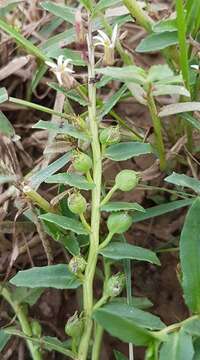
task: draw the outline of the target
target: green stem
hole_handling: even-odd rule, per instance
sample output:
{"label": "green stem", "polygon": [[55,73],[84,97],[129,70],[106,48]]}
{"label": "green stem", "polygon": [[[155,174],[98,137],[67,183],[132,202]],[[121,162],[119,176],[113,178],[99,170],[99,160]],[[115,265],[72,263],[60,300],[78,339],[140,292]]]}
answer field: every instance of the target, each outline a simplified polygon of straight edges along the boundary
{"label": "green stem", "polygon": [[115,233],[109,232],[106,238],[99,246],[99,250],[103,249],[104,247],[108,245],[112,238],[114,234]]}
{"label": "green stem", "polygon": [[114,185],[107,194],[101,202],[101,206],[105,205],[110,199],[117,189],[117,187],[118,186]]}
{"label": "green stem", "polygon": [[[26,314],[22,305],[17,303],[16,302],[12,300],[12,298],[11,294],[7,288],[3,287],[0,293],[11,306],[13,309],[19,321],[22,330],[25,335],[30,337],[32,336],[32,332],[31,325]],[[35,345],[29,340],[26,340],[29,349],[33,360],[42,360],[42,355],[40,351],[37,346],[33,346]]]}
{"label": "green stem", "polygon": [[70,120],[74,120],[75,118],[75,116],[74,115],[70,115],[65,113],[61,113],[48,108],[31,102],[16,98],[10,97],[9,96],[9,101],[16,104],[23,106],[23,107],[30,108],[40,111],[63,118]]}
{"label": "green stem", "polygon": [[154,23],[154,22],[143,10],[140,6],[137,0],[123,0],[124,5],[127,7],[131,15],[135,18],[137,23],[147,30],[149,32],[153,31],[152,30],[152,26]]}
{"label": "green stem", "polygon": [[[103,334],[103,329],[100,324],[96,324],[94,341],[93,345],[92,354],[92,360],[99,360],[100,353],[102,340]],[[110,267],[110,262],[104,259],[104,276],[105,274],[104,283],[103,295],[102,298],[95,304],[94,308],[98,307],[102,305],[106,302],[107,298],[106,293],[106,288],[107,282],[110,277],[111,270]]]}
{"label": "green stem", "polygon": [[151,92],[151,86],[150,84],[149,89],[147,95],[147,100],[148,106],[151,116],[153,124],[155,137],[156,139],[156,145],[159,157],[160,163],[160,169],[163,170],[166,168],[165,148],[162,136],[161,123],[160,119],[158,115],[157,110],[154,99]]}
{"label": "green stem", "polygon": [[93,323],[92,319],[93,303],[93,281],[95,273],[98,254],[99,240],[100,214],[101,183],[102,173],[102,165],[101,152],[98,133],[98,123],[96,117],[96,86],[90,79],[95,78],[95,68],[94,49],[92,39],[92,26],[91,21],[89,21],[88,36],[88,56],[89,60],[88,69],[88,90],[89,104],[88,108],[90,128],[92,137],[92,143],[91,143],[93,158],[93,180],[95,184],[95,187],[92,191],[91,214],[91,222],[90,245],[89,252],[85,274],[85,280],[83,286],[83,294],[85,325],[83,335],[80,342],[78,354],[78,360],[87,360],[88,349],[92,330]]}
{"label": "green stem", "polygon": [[27,198],[31,200],[33,203],[37,205],[42,209],[47,212],[52,212],[52,208],[47,200],[45,199],[38,193],[34,190],[32,189],[28,186],[24,186],[23,191],[23,192]]}

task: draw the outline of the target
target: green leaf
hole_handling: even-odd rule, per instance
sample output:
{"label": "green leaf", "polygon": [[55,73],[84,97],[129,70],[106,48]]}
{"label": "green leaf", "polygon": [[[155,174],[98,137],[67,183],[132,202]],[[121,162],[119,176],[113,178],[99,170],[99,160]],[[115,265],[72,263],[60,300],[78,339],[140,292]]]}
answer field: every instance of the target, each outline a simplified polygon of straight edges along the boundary
{"label": "green leaf", "polygon": [[74,27],[73,27],[69,29],[54,36],[53,36],[43,43],[42,42],[41,48],[47,55],[47,57],[49,52],[59,48],[62,46],[60,45],[65,45],[65,46],[70,44],[73,43],[76,37],[75,31]]}
{"label": "green leaf", "polygon": [[194,344],[193,342],[195,354],[194,355],[193,360],[199,360],[200,358],[200,339],[199,336],[196,340],[195,338]]}
{"label": "green leaf", "polygon": [[170,212],[181,208],[187,206],[191,205],[194,201],[194,199],[187,199],[185,200],[179,200],[170,202],[165,204],[153,206],[153,207],[145,209],[145,213],[144,214],[138,213],[134,214],[133,221],[133,223],[137,223],[137,222],[152,218],[163,215]]}
{"label": "green leaf", "polygon": [[159,360],[191,360],[193,359],[194,351],[192,341],[192,337],[184,332],[184,331],[180,330],[179,332],[176,332],[172,334],[168,335],[168,340],[163,344],[161,348]]}
{"label": "green leaf", "polygon": [[78,130],[73,126],[69,124],[67,124],[66,120],[64,123],[60,124],[47,121],[40,120],[39,122],[34,125],[33,124],[33,128],[40,129],[47,129],[48,131],[52,131],[58,134],[66,134],[73,137],[77,139],[80,139],[86,141],[88,140],[88,136],[85,133]]}
{"label": "green leaf", "polygon": [[152,149],[150,144],[146,144],[138,142],[123,142],[118,144],[114,144],[108,147],[105,152],[105,156],[110,159],[114,161],[123,161],[131,158],[137,156],[152,153]]}
{"label": "green leaf", "polygon": [[179,114],[181,113],[195,111],[200,111],[200,102],[185,102],[183,103],[177,103],[168,105],[163,107],[160,112],[158,116],[162,117]]}
{"label": "green leaf", "polygon": [[197,198],[189,210],[181,233],[180,244],[180,252],[181,266],[183,277],[182,285],[183,287],[185,301],[190,310],[194,312],[200,312],[200,263],[199,259],[200,249],[200,224],[199,220],[200,208],[200,198]]}
{"label": "green leaf", "polygon": [[81,175],[79,175],[75,173],[61,173],[54,175],[47,178],[45,182],[48,183],[53,183],[60,184],[69,185],[76,188],[84,190],[91,190],[95,187],[94,183],[89,183],[85,177]]}
{"label": "green leaf", "polygon": [[25,288],[15,288],[12,296],[13,296],[14,301],[15,301],[20,304],[23,303],[30,304],[28,305],[33,306],[38,300],[44,291],[43,288],[36,288],[32,289],[24,287]]}
{"label": "green leaf", "polygon": [[64,166],[71,160],[72,156],[72,152],[70,150],[69,152],[58,159],[49,165],[45,168],[40,170],[34,174],[33,175],[30,179],[30,183],[29,184],[33,189],[37,189],[40,185],[43,182],[49,177]]}
{"label": "green leaf", "polygon": [[119,211],[123,210],[126,211],[130,210],[134,210],[142,212],[145,212],[145,209],[140,205],[136,203],[120,202],[109,202],[101,207],[101,211],[111,212],[115,211]]}
{"label": "green leaf", "polygon": [[54,337],[47,336],[39,338],[35,337],[31,337],[27,336],[22,332],[12,327],[7,327],[5,331],[8,334],[17,336],[30,341],[34,344],[48,351],[52,351],[52,350],[56,351],[73,359],[75,359],[75,354],[66,347],[66,345],[56,338]]}
{"label": "green leaf", "polygon": [[[55,90],[62,93],[68,98],[73,100],[77,102],[81,105],[83,106],[87,106],[88,104],[88,100],[87,102],[86,98],[81,95],[80,94],[77,88],[69,90],[67,90],[63,87],[56,83],[49,83],[48,85]],[[83,89],[83,86],[85,85],[81,85],[80,87],[79,85],[79,90]]]}
{"label": "green leaf", "polygon": [[4,113],[0,111],[0,134],[1,132],[4,136],[5,135],[10,138],[15,139],[15,138],[17,139],[20,137],[16,137],[15,132],[15,131],[12,125],[5,115],[4,114]]}
{"label": "green leaf", "polygon": [[3,351],[4,348],[7,344],[11,336],[11,335],[6,333],[4,330],[0,329],[0,351]]}
{"label": "green leaf", "polygon": [[60,17],[66,21],[74,25],[75,21],[75,15],[76,9],[73,8],[68,6],[64,5],[55,4],[54,2],[50,1],[45,1],[40,4],[42,8],[53,14],[58,17]]}
{"label": "green leaf", "polygon": [[188,113],[183,113],[185,114],[181,114],[181,118],[182,118],[190,124],[195,128],[198,130],[200,130],[200,121],[198,120]]}
{"label": "green leaf", "polygon": [[80,2],[88,11],[92,11],[94,6],[94,2],[93,4],[92,0],[80,0]]}
{"label": "green leaf", "polygon": [[180,174],[173,172],[171,175],[164,179],[166,181],[172,184],[174,184],[178,186],[186,187],[191,189],[195,192],[199,194],[200,192],[200,181],[192,177],[190,177],[184,174]]}
{"label": "green leaf", "polygon": [[147,80],[150,82],[157,83],[155,82],[161,81],[161,82],[167,79],[172,77],[174,75],[172,70],[171,70],[167,64],[162,65],[158,64],[160,65],[155,65],[151,66],[151,67],[148,72]]}
{"label": "green leaf", "polygon": [[5,87],[1,87],[3,88],[0,88],[0,104],[8,100],[8,95],[7,91]]}
{"label": "green leaf", "polygon": [[110,77],[111,78],[116,80],[120,80],[126,82],[134,82],[143,85],[146,81],[146,75],[145,71],[141,68],[133,65],[129,65],[131,66],[126,66],[121,68],[119,67],[111,67],[99,68],[95,70],[97,74],[98,73],[103,74]]}
{"label": "green leaf", "polygon": [[101,113],[100,116],[103,117],[109,113],[112,109],[119,101],[120,99],[127,89],[127,87],[128,86],[124,85],[106,101],[101,109]]}
{"label": "green leaf", "polygon": [[43,220],[47,221],[56,225],[66,230],[70,230],[78,234],[80,234],[87,235],[88,233],[81,223],[78,221],[74,219],[59,215],[57,215],[52,213],[48,213],[46,214],[38,216]]}
{"label": "green leaf", "polygon": [[126,304],[118,304],[114,302],[102,307],[95,311],[93,317],[101,326],[113,336],[114,336],[125,342],[130,342],[138,346],[142,345],[146,345],[151,342],[156,338],[156,332],[152,333],[145,328],[154,329],[160,329],[164,327],[164,324],[155,316],[141,310],[132,307]]}
{"label": "green leaf", "polygon": [[102,250],[99,253],[105,257],[111,259],[118,260],[127,259],[131,259],[141,261],[145,261],[149,262],[153,264],[160,265],[160,262],[158,258],[154,252],[150,250],[137,246],[126,243],[112,242]]}
{"label": "green leaf", "polygon": [[6,22],[1,18],[0,21],[0,28],[13,38],[19,45],[26,49],[26,51],[30,54],[32,54],[43,61],[49,60],[48,59],[48,57],[43,53],[44,52],[34,45],[22,35],[13,27]]}
{"label": "green leaf", "polygon": [[0,2],[0,15],[1,17],[5,17],[6,16],[8,12],[12,11],[22,0],[6,0],[6,2],[1,4]]}
{"label": "green leaf", "polygon": [[182,329],[187,333],[193,336],[195,336],[199,337],[200,335],[200,319],[198,318],[192,318],[194,319],[190,318],[192,319],[188,319],[186,323],[182,326]]}
{"label": "green leaf", "polygon": [[136,48],[135,51],[143,53],[150,52],[154,52],[165,49],[166,48],[170,46],[174,45],[178,43],[178,36],[177,31],[172,32],[166,31],[167,32],[157,33],[151,34],[142,40]]}
{"label": "green leaf", "polygon": [[127,357],[126,357],[121,353],[117,351],[114,350],[115,360],[128,360]]}
{"label": "green leaf", "polygon": [[59,265],[54,265],[39,267],[34,267],[30,269],[18,272],[10,281],[10,283],[16,286],[22,287],[37,288],[45,288],[68,289],[74,289],[80,286],[80,282],[74,274],[69,271],[66,264],[57,264]]}
{"label": "green leaf", "polygon": [[[143,309],[141,310],[147,309],[153,306],[153,304],[148,298],[142,297],[131,297],[130,305],[139,309]],[[123,297],[117,297],[112,300],[112,301],[117,302],[126,303],[127,305],[127,298]]]}
{"label": "green leaf", "polygon": [[181,95],[186,97],[190,97],[190,93],[189,92],[184,86],[172,85],[155,85],[153,89],[152,94],[155,96],[171,95],[178,94],[176,95]]}
{"label": "green leaf", "polygon": [[100,12],[106,9],[107,8],[111,8],[109,7],[115,6],[121,3],[121,1],[119,0],[99,0],[97,4],[94,9],[94,13],[96,13],[100,11]]}
{"label": "green leaf", "polygon": [[176,20],[177,19],[165,19],[167,20],[162,20],[158,22],[155,23],[152,28],[153,32],[157,33],[168,32],[172,32],[177,31]]}

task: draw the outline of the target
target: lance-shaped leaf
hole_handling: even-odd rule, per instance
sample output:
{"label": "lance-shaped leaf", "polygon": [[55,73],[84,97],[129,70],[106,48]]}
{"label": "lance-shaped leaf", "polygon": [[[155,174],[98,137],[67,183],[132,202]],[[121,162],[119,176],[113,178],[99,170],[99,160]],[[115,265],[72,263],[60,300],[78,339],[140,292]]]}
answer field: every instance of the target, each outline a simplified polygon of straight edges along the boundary
{"label": "lance-shaped leaf", "polygon": [[185,103],[180,103],[172,104],[165,106],[162,108],[159,114],[160,117],[162,117],[179,114],[180,113],[198,111],[200,111],[200,102],[183,102]]}
{"label": "lance-shaped leaf", "polygon": [[59,265],[54,265],[39,267],[34,267],[30,269],[18,272],[10,281],[10,283],[16,286],[22,287],[35,288],[45,288],[68,289],[74,289],[80,286],[80,282],[77,278],[73,273],[69,271],[66,264],[57,264]]}
{"label": "lance-shaped leaf", "polygon": [[136,48],[136,51],[142,53],[153,52],[157,51],[162,50],[172,45],[174,45],[178,43],[178,36],[177,31],[166,31],[166,32],[150,34],[142,40]]}
{"label": "lance-shaped leaf", "polygon": [[192,177],[190,177],[184,174],[179,174],[174,172],[164,180],[168,182],[174,184],[178,186],[186,187],[191,189],[197,193],[199,194],[200,192],[200,181]]}
{"label": "lance-shaped leaf", "polygon": [[158,317],[138,309],[132,307],[126,304],[120,304],[113,302],[102,307],[95,311],[93,317],[101,326],[113,336],[114,336],[125,342],[130,342],[138,346],[142,345],[146,345],[154,340],[157,336],[155,332],[151,333],[148,329],[154,330],[161,329],[165,326]]}
{"label": "lance-shaped leaf", "polygon": [[91,190],[95,187],[94,183],[89,183],[85,177],[81,175],[79,175],[75,173],[58,173],[60,174],[53,175],[49,177],[44,181],[47,183],[54,183],[59,184],[70,185],[70,186],[84,190]]}
{"label": "lance-shaped leaf", "polygon": [[192,312],[200,312],[200,263],[199,259],[200,249],[200,223],[199,219],[200,209],[200,198],[197,198],[189,210],[181,233],[180,244],[180,252],[181,266],[183,277],[182,285],[183,287],[185,301],[188,306]]}
{"label": "lance-shaped leaf", "polygon": [[64,166],[71,160],[72,156],[72,152],[70,150],[69,152],[58,159],[49,165],[47,167],[40,170],[33,175],[30,179],[30,183],[29,183],[32,188],[37,189],[40,185],[43,182],[49,177]]}
{"label": "lance-shaped leaf", "polygon": [[121,68],[119,67],[108,67],[96,69],[96,73],[104,74],[104,75],[108,76],[113,79],[118,80],[120,80],[124,82],[133,82],[137,83],[141,85],[145,84],[146,80],[146,75],[145,71],[142,68],[132,65],[128,66],[126,66]]}
{"label": "lance-shaped leaf", "polygon": [[108,147],[105,152],[105,156],[110,159],[114,161],[123,161],[131,158],[137,156],[152,153],[152,149],[150,144],[146,144],[138,142],[121,142],[123,143],[114,144]]}
{"label": "lance-shaped leaf", "polygon": [[45,1],[41,3],[42,8],[53,14],[57,17],[61,17],[64,20],[72,24],[72,26],[75,22],[75,15],[76,9],[65,5],[56,4],[52,1]]}
{"label": "lance-shaped leaf", "polygon": [[60,134],[66,134],[75,138],[80,139],[86,141],[88,141],[88,137],[85,133],[80,131],[73,126],[64,122],[62,124],[54,123],[47,121],[40,120],[40,121],[33,126],[33,128],[40,129],[44,129],[55,132],[55,133]]}
{"label": "lance-shaped leaf", "polygon": [[102,250],[101,249],[100,254],[107,258],[115,260],[131,259],[134,260],[146,261],[160,266],[160,262],[158,258],[154,252],[148,249],[126,243],[114,242],[112,242]]}
{"label": "lance-shaped leaf", "polygon": [[67,217],[51,213],[47,213],[47,214],[40,215],[39,218],[43,220],[54,224],[66,230],[70,230],[78,234],[87,235],[88,233],[82,223],[74,219]]}
{"label": "lance-shaped leaf", "polygon": [[145,210],[142,206],[137,203],[119,202],[109,202],[101,207],[101,210],[104,211],[108,212],[119,211],[124,211],[133,210],[143,212],[145,212]]}
{"label": "lance-shaped leaf", "polygon": [[6,333],[4,330],[0,330],[0,351],[2,351],[7,344],[11,336],[11,335]]}
{"label": "lance-shaped leaf", "polygon": [[178,331],[180,332],[176,332],[168,336],[168,340],[163,344],[161,348],[159,360],[192,360],[193,358],[194,352],[191,335],[190,335],[186,333],[182,330]]}

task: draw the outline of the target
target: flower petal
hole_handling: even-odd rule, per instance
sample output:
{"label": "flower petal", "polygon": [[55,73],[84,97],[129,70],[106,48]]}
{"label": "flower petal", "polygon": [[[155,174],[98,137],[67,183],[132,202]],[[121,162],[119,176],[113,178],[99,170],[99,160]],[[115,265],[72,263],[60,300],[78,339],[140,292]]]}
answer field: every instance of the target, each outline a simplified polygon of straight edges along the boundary
{"label": "flower petal", "polygon": [[54,62],[46,61],[45,60],[45,64],[54,69],[58,67],[57,66]]}
{"label": "flower petal", "polygon": [[111,42],[110,39],[106,33],[101,30],[98,30],[98,32],[100,35],[104,40],[105,41],[110,43]]}
{"label": "flower petal", "polygon": [[58,67],[62,67],[63,63],[63,61],[64,55],[59,55],[58,60],[57,58],[57,63]]}
{"label": "flower petal", "polygon": [[111,41],[113,45],[114,48],[115,46],[115,44],[117,39],[118,29],[118,25],[116,24],[113,30],[112,34]]}

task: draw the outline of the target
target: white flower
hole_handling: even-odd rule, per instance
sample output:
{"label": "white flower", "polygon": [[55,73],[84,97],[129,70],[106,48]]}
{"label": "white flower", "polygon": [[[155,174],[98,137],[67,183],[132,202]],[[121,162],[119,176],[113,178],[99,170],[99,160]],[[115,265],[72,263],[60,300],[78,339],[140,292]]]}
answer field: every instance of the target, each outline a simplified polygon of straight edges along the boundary
{"label": "white flower", "polygon": [[98,30],[98,35],[94,37],[94,40],[98,40],[95,42],[95,46],[100,45],[105,47],[106,48],[114,49],[116,44],[118,31],[118,25],[116,24],[113,30],[111,38],[109,38],[107,34],[101,30]]}
{"label": "white flower", "polygon": [[193,65],[190,66],[190,67],[195,70],[200,70],[199,65],[195,64]]}
{"label": "white flower", "polygon": [[[69,59],[65,59],[64,61],[64,56],[62,55],[60,55],[57,60],[57,64],[53,62],[48,61],[44,62],[50,67],[52,72],[55,74],[60,85],[65,85],[67,78],[68,82],[67,80],[68,85],[73,83],[72,79],[73,80],[74,80],[71,74],[74,73],[73,69],[73,65],[69,66],[69,63],[73,60]],[[71,87],[70,85],[69,87]]]}

